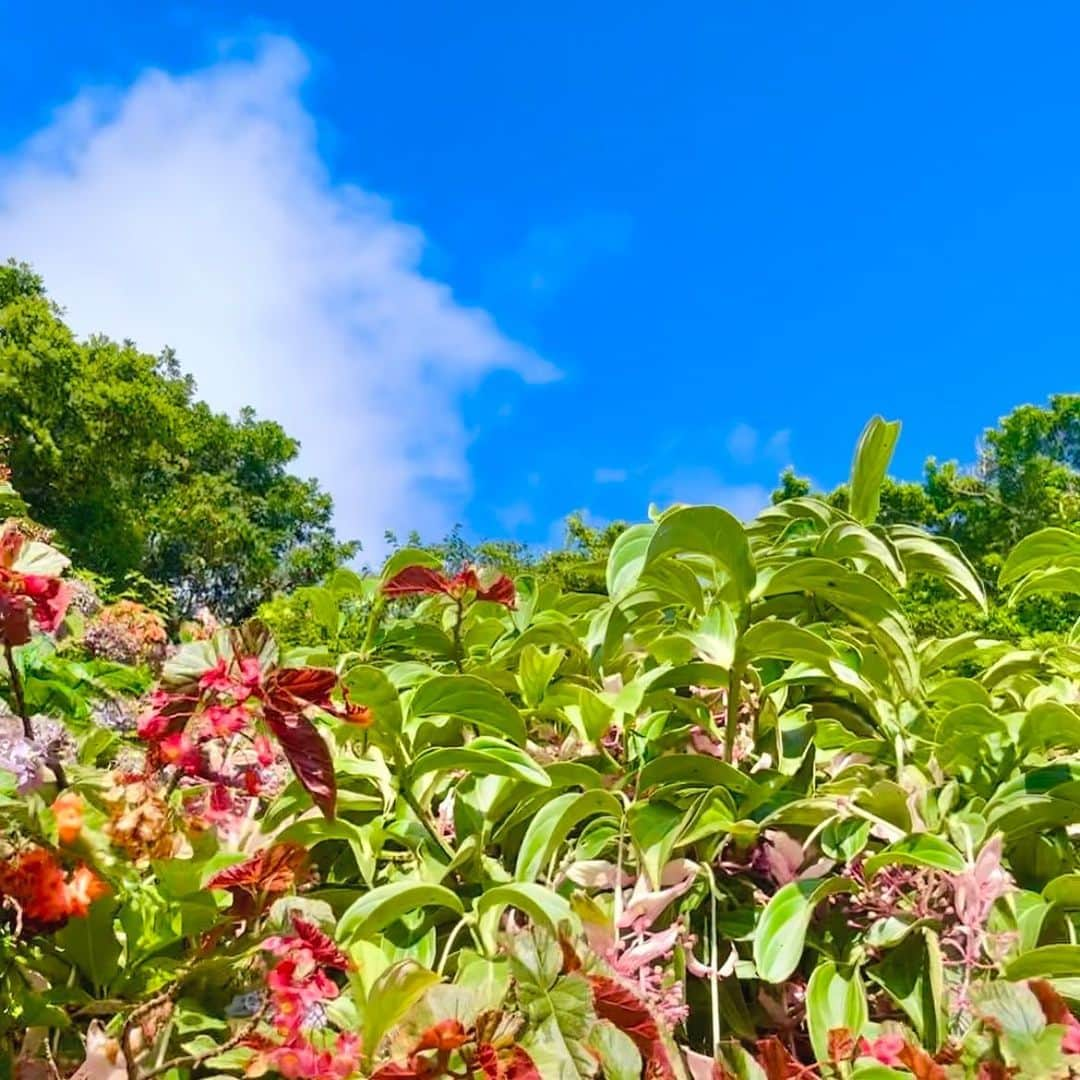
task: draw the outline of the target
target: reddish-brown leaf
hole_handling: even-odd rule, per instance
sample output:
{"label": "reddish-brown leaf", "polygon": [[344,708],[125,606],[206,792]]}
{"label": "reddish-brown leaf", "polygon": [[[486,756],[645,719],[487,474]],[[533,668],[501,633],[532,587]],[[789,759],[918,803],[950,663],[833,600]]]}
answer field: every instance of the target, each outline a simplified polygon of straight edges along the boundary
{"label": "reddish-brown leaf", "polygon": [[828,1030],[828,1052],[829,1060],[835,1063],[848,1061],[854,1056],[855,1048],[855,1041],[852,1033],[848,1028],[842,1027]]}
{"label": "reddish-brown leaf", "polygon": [[220,871],[208,880],[207,887],[227,889],[235,894],[244,893],[267,896],[286,892],[295,884],[300,870],[306,860],[306,851],[297,844],[286,843],[274,845],[259,852],[250,859]]}
{"label": "reddish-brown leaf", "polygon": [[444,576],[430,567],[412,566],[402,570],[382,586],[382,592],[390,597],[420,594],[432,595],[449,592],[450,584]]}
{"label": "reddish-brown leaf", "polygon": [[1071,1014],[1067,1005],[1061,996],[1047,980],[1035,979],[1028,982],[1028,986],[1036,997],[1042,1009],[1047,1023],[1054,1024],[1066,1024]]}
{"label": "reddish-brown leaf", "polygon": [[772,1036],[757,1042],[758,1060],[768,1080],[815,1080],[819,1075],[816,1067],[802,1064],[793,1056],[778,1038]]}
{"label": "reddish-brown leaf", "polygon": [[303,668],[275,668],[266,679],[266,691],[269,704],[283,712],[289,712],[306,704],[322,705],[329,704],[330,694],[338,680],[336,672],[331,669],[307,667]]}
{"label": "reddish-brown leaf", "polygon": [[490,585],[484,588],[477,582],[476,591],[477,599],[502,604],[509,608],[516,607],[516,592],[514,582],[507,575],[501,575]]}
{"label": "reddish-brown leaf", "polygon": [[933,1059],[927,1052],[907,1042],[899,1053],[898,1056],[905,1067],[914,1074],[917,1080],[947,1080],[946,1070]]}
{"label": "reddish-brown leaf", "polygon": [[423,1032],[413,1050],[413,1055],[428,1050],[435,1050],[441,1053],[448,1053],[459,1048],[469,1041],[469,1036],[461,1022],[456,1019],[446,1019],[437,1023]]}
{"label": "reddish-brown leaf", "polygon": [[627,987],[606,976],[591,976],[589,980],[593,991],[594,1006],[599,1017],[610,1022],[630,1037],[639,1049],[646,1067],[646,1076],[660,1080],[674,1075],[656,1020],[646,1004]]}
{"label": "reddish-brown leaf", "polygon": [[321,965],[347,971],[351,966],[349,959],[337,946],[332,939],[314,924],[294,914],[292,920],[295,932],[304,942],[316,961]]}
{"label": "reddish-brown leaf", "polygon": [[315,803],[329,819],[334,817],[336,800],[336,784],[332,758],[325,741],[311,722],[300,713],[285,713],[268,706],[264,711],[265,721],[281,747],[300,784],[307,790]]}

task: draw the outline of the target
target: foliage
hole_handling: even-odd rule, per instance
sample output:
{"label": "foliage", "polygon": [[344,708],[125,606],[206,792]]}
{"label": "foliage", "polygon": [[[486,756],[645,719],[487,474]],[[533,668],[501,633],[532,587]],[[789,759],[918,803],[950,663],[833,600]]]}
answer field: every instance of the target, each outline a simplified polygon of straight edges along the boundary
{"label": "foliage", "polygon": [[332,503],[316,483],[287,473],[299,447],[278,425],[244,410],[235,422],[194,399],[194,384],[168,351],[158,358],[139,353],[130,342],[120,344],[98,337],[79,343],[46,297],[41,279],[23,265],[0,266],[0,437],[7,439],[7,463],[32,516],[52,528],[80,565],[121,583],[132,572],[173,589],[177,610],[185,615],[204,603],[230,618],[249,613],[275,590],[316,581],[354,552],[356,546],[336,543],[331,527]]}
{"label": "foliage", "polygon": [[[1060,635],[1041,649],[1021,649],[973,631],[942,639],[916,636],[900,596],[914,578],[932,577],[978,617],[987,603],[978,574],[949,539],[887,520],[890,429],[871,422],[852,469],[858,520],[837,505],[798,494],[742,525],[719,507],[678,506],[618,533],[603,566],[603,587],[578,592],[538,573],[509,578],[412,548],[397,549],[378,574],[340,573],[304,596],[326,632],[316,644],[278,643],[261,623],[220,630],[205,615],[170,652],[134,726],[99,724],[89,702],[104,690],[130,702],[146,689],[145,670],[86,658],[77,616],[65,612],[67,561],[40,541],[8,539],[0,584],[11,729],[0,741],[0,1041],[25,1074],[134,1077],[501,1078],[1065,1077],[1080,1066],[1080,969],[1077,828],[1080,821],[1080,636]],[[1080,539],[1051,527],[1029,535],[1002,559],[1002,605],[1080,592]]]}

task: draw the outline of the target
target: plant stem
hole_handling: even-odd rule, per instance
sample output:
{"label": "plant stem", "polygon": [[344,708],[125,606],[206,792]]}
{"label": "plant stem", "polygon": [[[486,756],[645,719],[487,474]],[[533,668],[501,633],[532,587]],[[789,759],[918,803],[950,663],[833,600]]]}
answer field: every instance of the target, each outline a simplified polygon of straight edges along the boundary
{"label": "plant stem", "polygon": [[730,670],[725,721],[724,760],[729,764],[733,762],[735,740],[738,729],[742,675],[742,665],[733,664]]}
{"label": "plant stem", "polygon": [[395,745],[393,751],[394,761],[399,780],[399,792],[416,817],[440,850],[452,861],[455,856],[455,852],[446,842],[412,792],[408,784],[408,778],[407,765],[403,754],[399,746]]}
{"label": "plant stem", "polygon": [[453,630],[453,647],[455,667],[460,674],[463,670],[463,653],[461,633],[464,610],[463,609],[463,601],[461,597],[455,598],[456,610],[456,618]]}
{"label": "plant stem", "polygon": [[370,613],[365,637],[361,647],[361,654],[364,661],[369,660],[373,649],[375,636],[386,604],[385,597],[380,593],[374,602]]}
{"label": "plant stem", "polygon": [[30,719],[26,708],[21,677],[15,662],[12,645],[5,639],[4,646],[4,653],[10,679],[16,712],[21,719],[26,738],[32,739],[34,734]]}
{"label": "plant stem", "polygon": [[452,948],[462,930],[468,926],[472,918],[472,914],[466,914],[459,920],[450,933],[447,939],[437,968],[437,972],[440,976],[443,975],[451,953]]}

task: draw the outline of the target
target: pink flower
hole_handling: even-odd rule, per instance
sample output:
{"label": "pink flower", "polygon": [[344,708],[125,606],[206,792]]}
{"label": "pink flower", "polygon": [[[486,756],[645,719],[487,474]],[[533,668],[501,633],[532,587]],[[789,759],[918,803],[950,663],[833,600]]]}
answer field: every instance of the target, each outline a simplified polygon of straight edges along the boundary
{"label": "pink flower", "polygon": [[953,876],[956,915],[962,924],[970,929],[980,929],[985,925],[995,901],[1013,889],[1012,878],[1001,865],[1002,839],[1000,834],[994,837],[982,848],[974,864],[966,870]]}
{"label": "pink flower", "polygon": [[651,891],[645,877],[638,878],[619,923],[620,927],[633,927],[647,930],[673,901],[687,892],[696,880],[698,869],[695,864],[687,860],[679,859],[666,864],[661,873],[661,889]]}
{"label": "pink flower", "polygon": [[256,734],[253,740],[253,744],[258,763],[264,767],[270,766],[275,761],[275,755],[272,743],[266,735],[262,734]]}
{"label": "pink flower", "polygon": [[224,658],[220,658],[212,669],[208,670],[200,677],[198,685],[200,690],[212,690],[222,692],[228,692],[232,691],[233,683],[227,672],[228,665]]}
{"label": "pink flower", "polygon": [[191,738],[184,732],[175,732],[162,738],[158,746],[159,754],[165,763],[175,765],[185,772],[194,773],[199,770],[201,763],[199,752]]}
{"label": "pink flower", "polygon": [[239,706],[228,707],[219,705],[211,705],[206,710],[204,715],[209,726],[209,737],[227,738],[245,728],[249,719],[249,714],[243,707]]}
{"label": "pink flower", "polygon": [[905,1038],[899,1034],[883,1034],[872,1040],[861,1039],[859,1043],[859,1055],[873,1057],[881,1064],[892,1067],[902,1067],[904,1063],[899,1056],[905,1045]]}
{"label": "pink flower", "polygon": [[1071,1054],[1080,1054],[1080,1022],[1070,1012],[1065,1019],[1065,1024],[1066,1030],[1062,1040],[1061,1047],[1063,1052]]}

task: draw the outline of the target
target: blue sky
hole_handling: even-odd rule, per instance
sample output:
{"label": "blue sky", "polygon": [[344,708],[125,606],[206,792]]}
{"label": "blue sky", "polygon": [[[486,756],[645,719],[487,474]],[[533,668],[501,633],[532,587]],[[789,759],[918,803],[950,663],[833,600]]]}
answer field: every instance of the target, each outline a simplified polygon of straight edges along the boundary
{"label": "blue sky", "polygon": [[787,463],[827,485],[843,479],[860,425],[875,411],[905,421],[895,471],[915,477],[927,455],[971,461],[977,434],[1016,404],[1080,388],[1080,247],[1077,41],[1080,14],[1064,3],[1020,13],[1015,5],[502,3],[79,5],[57,2],[46,21],[25,6],[5,13],[7,52],[0,87],[0,252],[34,260],[78,329],[133,337],[150,350],[172,343],[212,403],[231,409],[249,399],[304,440],[303,464],[334,490],[342,528],[375,544],[384,526],[434,534],[458,520],[472,533],[545,542],[566,511],[642,519],[650,501],[720,501],[749,514]]}

